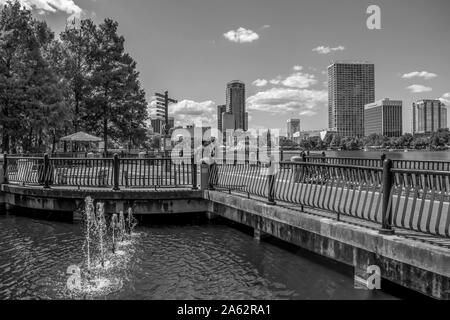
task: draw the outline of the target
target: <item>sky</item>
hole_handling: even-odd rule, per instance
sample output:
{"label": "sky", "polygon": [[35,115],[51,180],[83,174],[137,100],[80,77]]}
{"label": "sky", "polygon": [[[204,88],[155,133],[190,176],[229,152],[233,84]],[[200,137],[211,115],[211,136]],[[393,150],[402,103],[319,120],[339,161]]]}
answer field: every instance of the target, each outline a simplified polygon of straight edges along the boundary
{"label": "sky", "polygon": [[[247,106],[250,128],[285,128],[288,118],[301,118],[302,130],[325,129],[328,123],[328,92],[326,69],[335,60],[362,60],[374,63],[376,75],[376,100],[386,98],[404,100],[404,131],[410,132],[412,103],[420,99],[441,99],[450,106],[450,1],[444,0],[192,0],[21,0],[34,10],[36,18],[45,20],[58,33],[64,29],[67,20],[73,18],[91,18],[98,23],[109,16],[119,22],[119,32],[126,38],[126,49],[137,61],[142,84],[150,104],[155,92],[169,91],[171,96],[181,102],[170,109],[179,125],[192,124],[216,125],[216,106],[225,103],[226,82],[237,79],[245,82],[247,87]],[[366,22],[370,15],[366,9],[371,5],[377,5],[381,10],[381,30],[368,30]]]}

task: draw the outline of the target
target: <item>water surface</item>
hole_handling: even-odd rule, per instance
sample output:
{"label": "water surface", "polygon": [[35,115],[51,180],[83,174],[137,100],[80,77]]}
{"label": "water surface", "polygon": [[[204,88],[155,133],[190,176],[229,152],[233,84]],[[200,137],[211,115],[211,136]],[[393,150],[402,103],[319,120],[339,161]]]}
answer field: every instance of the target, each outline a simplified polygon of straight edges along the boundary
{"label": "water surface", "polygon": [[396,298],[382,291],[372,292],[355,289],[351,271],[341,265],[291,247],[265,242],[258,244],[247,234],[223,224],[205,224],[172,226],[164,225],[142,226],[137,229],[132,242],[122,249],[119,263],[108,271],[107,279],[120,279],[120,285],[94,293],[75,295],[68,291],[66,285],[68,276],[65,272],[70,265],[79,265],[85,260],[82,249],[83,237],[80,225],[35,220],[30,218],[0,215],[0,299],[167,299],[391,299]]}

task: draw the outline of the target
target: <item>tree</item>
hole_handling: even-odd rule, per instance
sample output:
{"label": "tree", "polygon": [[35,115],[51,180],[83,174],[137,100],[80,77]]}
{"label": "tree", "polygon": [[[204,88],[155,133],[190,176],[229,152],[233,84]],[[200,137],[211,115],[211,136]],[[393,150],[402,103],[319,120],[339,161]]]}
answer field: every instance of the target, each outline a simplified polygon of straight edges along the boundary
{"label": "tree", "polygon": [[36,150],[46,151],[45,145],[49,144],[52,134],[64,115],[64,105],[62,96],[62,87],[52,65],[55,49],[55,42],[53,33],[44,22],[33,19],[30,10],[22,7],[18,1],[13,2],[9,1],[1,9],[0,16],[0,127],[2,131],[2,150],[16,152],[19,147],[25,152]]}
{"label": "tree", "polygon": [[86,118],[85,110],[91,91],[91,79],[93,75],[92,62],[91,56],[95,45],[94,43],[96,27],[92,20],[88,19],[79,21],[79,27],[74,19],[60,35],[62,51],[61,57],[59,65],[60,69],[60,73],[64,75],[64,78],[67,84],[67,91],[66,95],[68,103],[71,107],[73,114],[71,126],[75,132],[78,132],[82,126],[81,120],[83,113]]}
{"label": "tree", "polygon": [[136,63],[129,54],[125,53],[123,37],[117,34],[118,23],[110,19],[106,20],[96,28],[92,27],[93,46],[89,58],[92,65],[91,94],[87,103],[86,112],[84,120],[91,125],[97,133],[102,133],[105,145],[105,152],[107,148],[109,135],[113,140],[125,140],[132,141],[136,144],[145,138],[145,121],[148,117],[147,110],[147,103],[145,99],[145,93],[141,88],[139,80],[139,74],[136,70]]}

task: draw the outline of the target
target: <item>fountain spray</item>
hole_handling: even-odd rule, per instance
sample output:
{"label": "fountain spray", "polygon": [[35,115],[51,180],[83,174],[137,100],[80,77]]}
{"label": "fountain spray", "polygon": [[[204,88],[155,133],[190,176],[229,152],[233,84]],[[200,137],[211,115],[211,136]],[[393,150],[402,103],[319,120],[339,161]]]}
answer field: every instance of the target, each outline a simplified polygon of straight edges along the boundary
{"label": "fountain spray", "polygon": [[118,218],[117,214],[113,214],[111,221],[111,225],[110,226],[112,230],[112,252],[115,253],[116,245],[116,234],[115,234],[118,227],[119,221],[118,223]]}
{"label": "fountain spray", "polygon": [[101,259],[102,267],[104,267],[104,245],[103,240],[104,232],[106,228],[106,223],[104,213],[104,203],[98,203],[97,206],[97,226],[99,239],[100,247],[100,255]]}
{"label": "fountain spray", "polygon": [[86,225],[86,237],[87,257],[87,267],[89,271],[90,269],[90,242],[91,240],[90,235],[90,231],[91,225],[93,221],[93,215],[95,220],[94,211],[93,199],[90,196],[85,199],[85,205]]}
{"label": "fountain spray", "polygon": [[124,236],[125,230],[125,223],[124,212],[122,211],[120,211],[119,218],[119,225],[120,241],[122,241]]}

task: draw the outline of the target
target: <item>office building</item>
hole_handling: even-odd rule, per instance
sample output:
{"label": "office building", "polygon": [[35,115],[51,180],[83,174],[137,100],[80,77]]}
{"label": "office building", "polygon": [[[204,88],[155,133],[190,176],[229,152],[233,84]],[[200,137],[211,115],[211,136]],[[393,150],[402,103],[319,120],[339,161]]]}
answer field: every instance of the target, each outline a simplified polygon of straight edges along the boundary
{"label": "office building", "polygon": [[218,126],[218,130],[221,132],[223,132],[223,114],[226,113],[226,105],[219,105],[217,108],[217,112]]}
{"label": "office building", "polygon": [[447,107],[439,100],[420,100],[413,104],[413,134],[427,134],[435,132],[441,129],[448,128],[447,119]]}
{"label": "office building", "polygon": [[366,105],[365,107],[364,118],[365,136],[368,136],[372,134],[378,134],[390,137],[400,137],[403,133],[403,128],[402,109],[403,105],[402,101],[396,100],[385,99]]}
{"label": "office building", "polygon": [[300,132],[300,125],[301,123],[300,119],[289,119],[287,122],[287,137],[288,139],[292,139],[293,138],[295,133]]}
{"label": "office building", "polygon": [[156,118],[151,120],[151,125],[155,134],[162,134],[163,132],[163,127],[164,123],[162,119],[160,118]]}
{"label": "office building", "polygon": [[[226,112],[234,116],[234,130],[238,130],[240,129],[246,131],[248,130],[248,115],[246,112],[246,92],[245,85],[242,81],[235,80],[227,84],[226,95]],[[226,119],[229,120],[230,118]]]}
{"label": "office building", "polygon": [[339,136],[360,137],[364,136],[364,111],[365,105],[375,102],[375,75],[374,64],[366,62],[348,62],[343,61],[334,63],[328,67],[329,105],[329,130],[336,131]]}

